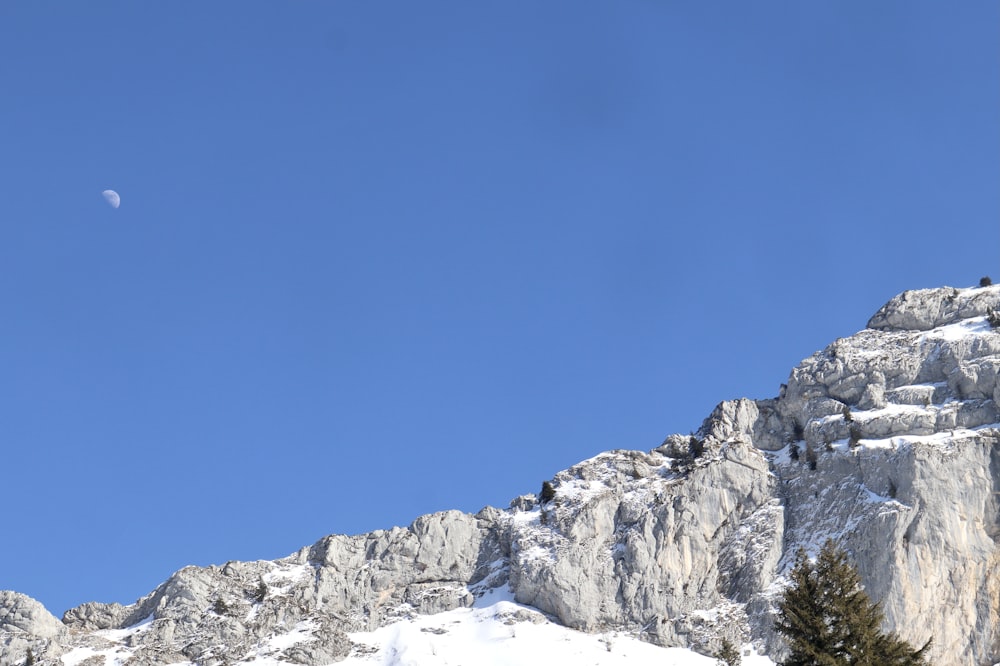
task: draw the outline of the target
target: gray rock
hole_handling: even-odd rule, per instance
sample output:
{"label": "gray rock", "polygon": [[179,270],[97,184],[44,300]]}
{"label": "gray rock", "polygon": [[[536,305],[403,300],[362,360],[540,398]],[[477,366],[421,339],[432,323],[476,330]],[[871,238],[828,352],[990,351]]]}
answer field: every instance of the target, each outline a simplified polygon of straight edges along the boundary
{"label": "gray rock", "polygon": [[61,622],[45,609],[41,603],[23,594],[11,591],[0,591],[0,631],[25,634],[29,636],[47,639],[58,638],[66,633],[66,628]]}
{"label": "gray rock", "polygon": [[[959,435],[943,449],[939,443],[914,441],[891,448],[861,447],[854,452],[820,452],[816,471],[808,472],[798,462],[780,466],[776,471],[784,480],[789,542],[817,547],[827,536],[837,537],[847,549],[861,572],[867,592],[883,605],[888,627],[917,646],[933,635],[935,642],[932,663],[957,664],[994,663],[1000,636],[996,622],[996,605],[988,594],[1000,574],[996,540],[1000,532],[1000,508],[995,493],[1000,449],[995,432]],[[783,566],[789,566],[792,552],[786,552]]]}
{"label": "gray rock", "polygon": [[889,331],[924,331],[970,318],[984,316],[992,309],[1000,307],[1000,285],[990,287],[960,290],[949,287],[930,289],[906,291],[893,298],[876,313],[868,322],[868,328]]}
{"label": "gray rock", "polygon": [[[518,600],[552,614],[568,626],[594,632],[617,626],[645,632],[648,639],[664,644],[689,644],[706,650],[709,646],[690,640],[685,618],[692,611],[752,598],[761,592],[760,581],[770,581],[781,552],[781,507],[773,501],[775,480],[763,455],[746,442],[732,441],[698,459],[679,473],[675,460],[657,453],[609,452],[556,475],[556,499],[534,516],[515,516],[511,523],[511,586]],[[733,564],[721,575],[724,563]]]}
{"label": "gray rock", "polygon": [[722,442],[737,439],[754,442],[757,447],[766,450],[778,450],[784,446],[789,435],[787,426],[775,409],[775,400],[750,400],[745,398],[720,403],[704,423],[701,429],[702,436]]}
{"label": "gray rock", "polygon": [[43,661],[57,658],[64,651],[60,642],[67,638],[68,631],[41,603],[23,594],[11,591],[0,591],[0,664],[12,664],[23,663],[27,656],[29,649],[36,659]]}
{"label": "gray rock", "polygon": [[[990,328],[983,315],[1000,305],[1000,287],[909,291],[890,300],[860,332],[837,341],[798,364],[776,399],[721,402],[693,436],[671,435],[654,451],[609,451],[554,475],[555,500],[543,503],[534,495],[521,495],[505,510],[487,507],[475,515],[452,511],[418,517],[410,526],[352,536],[330,535],[282,560],[184,568],[135,604],[85,604],[66,613],[61,624],[36,602],[18,593],[0,592],[0,663],[18,663],[30,648],[47,666],[67,651],[82,646],[102,655],[128,655],[131,666],[192,662],[205,666],[243,663],[257,656],[312,666],[337,662],[355,650],[346,633],[472,605],[477,594],[507,584],[519,601],[583,631],[621,631],[655,643],[713,652],[723,639],[754,643],[780,658],[784,647],[774,628],[775,608],[797,549],[815,550],[827,537],[839,540],[856,563],[869,594],[883,605],[887,628],[917,644],[934,635],[932,662],[944,666],[1000,662],[1000,406],[1000,331]],[[508,621],[538,621],[542,613],[526,612]]]}

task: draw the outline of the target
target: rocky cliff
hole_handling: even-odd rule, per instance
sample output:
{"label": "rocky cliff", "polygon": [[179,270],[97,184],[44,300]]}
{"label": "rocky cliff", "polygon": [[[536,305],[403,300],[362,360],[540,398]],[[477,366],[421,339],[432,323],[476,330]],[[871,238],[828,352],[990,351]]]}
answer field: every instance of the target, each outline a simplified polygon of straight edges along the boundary
{"label": "rocky cliff", "polygon": [[452,511],[420,517],[408,527],[354,536],[333,535],[284,559],[183,569],[134,605],[87,604],[68,611],[60,622],[35,601],[14,592],[0,592],[0,664],[22,663],[30,649],[40,663],[69,666],[263,663],[261,659],[316,665],[333,663],[369,650],[349,636],[415,616],[470,606],[478,596],[500,587],[560,624],[588,632],[623,631],[652,643],[713,652],[724,637],[781,656],[783,648],[773,631],[774,607],[797,549],[815,550],[829,536],[848,549],[872,598],[882,601],[888,628],[918,644],[934,636],[932,664],[976,666],[1000,662],[1000,330],[990,326],[990,312],[1000,308],[1000,287],[911,291],[891,299],[858,334],[838,340],[795,367],[776,399],[722,402],[693,436],[673,435],[653,451],[610,451],[578,464],[552,478],[555,497],[543,503],[534,495],[519,496],[507,509],[486,508],[474,516]]}

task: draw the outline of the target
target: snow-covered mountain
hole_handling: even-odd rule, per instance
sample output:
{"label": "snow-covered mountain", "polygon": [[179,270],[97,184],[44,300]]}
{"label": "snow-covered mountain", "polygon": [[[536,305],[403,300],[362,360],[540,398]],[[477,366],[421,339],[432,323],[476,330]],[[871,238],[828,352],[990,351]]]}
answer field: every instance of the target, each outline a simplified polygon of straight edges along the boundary
{"label": "snow-covered mountain", "polygon": [[[505,589],[492,591],[477,599],[472,606],[430,615],[416,615],[369,632],[356,632],[348,635],[352,647],[350,655],[337,664],[344,666],[398,665],[403,666],[519,666],[530,663],[566,663],[584,666],[632,666],[650,664],[673,666],[716,666],[716,660],[683,648],[661,648],[616,631],[588,634],[558,625],[536,610],[513,601]],[[62,663],[68,666],[79,666],[97,663],[126,665],[136,652],[130,646],[152,626],[153,618],[147,618],[136,625],[122,630],[107,630],[94,632],[102,641],[76,647],[62,656]],[[238,663],[250,666],[282,666],[297,654],[293,649],[315,639],[316,622],[304,620],[253,645]],[[744,666],[773,666],[773,662],[747,646]],[[195,661],[177,662],[176,666],[215,662],[214,655],[206,654]]]}
{"label": "snow-covered mountain", "polygon": [[994,664],[1000,657],[1000,331],[990,321],[1000,305],[1000,287],[907,291],[888,302],[859,333],[835,342],[799,364],[776,399],[722,402],[693,436],[673,435],[653,451],[608,451],[559,473],[551,481],[555,497],[521,496],[506,509],[487,508],[474,515],[451,511],[419,517],[408,527],[353,536],[332,535],[281,560],[184,568],[134,605],[84,604],[57,620],[35,601],[14,592],[0,592],[0,664],[22,664],[30,650],[39,663],[67,666],[199,664],[521,664],[545,658],[579,664],[710,664],[723,639],[742,646],[746,666],[762,666],[782,657],[783,648],[773,629],[775,605],[797,549],[815,550],[828,536],[839,540],[857,563],[870,596],[882,603],[889,628],[917,645],[934,636],[932,662],[944,666]]}

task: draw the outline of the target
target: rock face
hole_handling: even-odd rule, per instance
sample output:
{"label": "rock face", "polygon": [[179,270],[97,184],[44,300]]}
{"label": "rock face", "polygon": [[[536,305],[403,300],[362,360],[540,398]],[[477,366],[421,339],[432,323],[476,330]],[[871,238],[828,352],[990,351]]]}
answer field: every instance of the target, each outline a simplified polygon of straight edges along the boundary
{"label": "rock face", "polygon": [[[564,624],[591,632],[624,627],[662,645],[693,645],[708,648],[725,636],[735,641],[748,638],[744,604],[756,600],[774,576],[781,554],[782,510],[775,496],[776,480],[769,472],[767,458],[745,441],[700,440],[692,446],[703,448],[697,458],[689,452],[690,438],[674,438],[649,454],[621,451],[600,455],[555,476],[556,499],[531,512],[512,515],[508,529],[510,582],[518,600],[554,615]],[[716,608],[725,610],[710,631],[703,611]]]}
{"label": "rock face", "polygon": [[773,630],[774,608],[797,550],[816,551],[826,538],[837,539],[858,566],[869,595],[882,603],[887,627],[917,645],[934,636],[931,663],[947,666],[992,664],[1000,660],[1000,336],[987,317],[1000,303],[1000,287],[908,291],[887,303],[860,333],[837,341],[798,365],[776,399],[724,401],[693,436],[673,435],[653,451],[610,451],[560,472],[551,481],[555,496],[544,502],[531,494],[516,499],[507,510],[487,508],[475,515],[445,512],[417,518],[409,527],[354,536],[332,535],[282,560],[183,569],[134,605],[85,604],[66,613],[61,623],[25,595],[0,592],[0,663],[22,663],[29,647],[41,663],[199,664],[205,666],[242,663],[261,656],[310,666],[333,663],[364,649],[347,636],[411,617],[469,606],[486,591],[507,585],[518,601],[537,608],[564,625],[589,632],[625,631],[653,643],[713,652],[723,640],[754,643],[778,659],[784,648]]}
{"label": "rock face", "polygon": [[29,650],[34,654],[40,655],[48,651],[58,651],[58,641],[66,636],[68,632],[65,626],[37,601],[19,593],[8,591],[0,591],[0,663],[6,664],[24,660]]}
{"label": "rock face", "polygon": [[893,298],[870,319],[867,327],[871,329],[890,331],[926,331],[955,322],[986,316],[990,310],[1000,307],[1000,293],[991,287],[983,289],[961,289],[949,288],[906,291]]}

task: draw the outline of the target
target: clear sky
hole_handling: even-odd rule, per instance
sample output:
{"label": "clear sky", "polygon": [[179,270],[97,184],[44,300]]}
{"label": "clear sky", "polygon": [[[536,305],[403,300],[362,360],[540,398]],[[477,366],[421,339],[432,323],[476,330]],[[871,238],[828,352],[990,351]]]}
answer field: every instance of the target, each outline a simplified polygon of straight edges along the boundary
{"label": "clear sky", "polygon": [[[558,471],[606,449],[656,447],[671,432],[691,432],[721,399],[773,397],[799,359],[855,331],[890,297],[907,288],[974,285],[984,273],[1000,279],[1000,6],[992,0],[685,1],[635,0],[219,2],[24,2],[0,2],[0,440],[3,504],[0,586],[35,596],[57,614],[84,601],[132,602],[184,565],[282,557],[329,533],[355,533],[405,524],[424,512],[506,505]],[[115,210],[100,195],[108,187],[121,193]]]}

